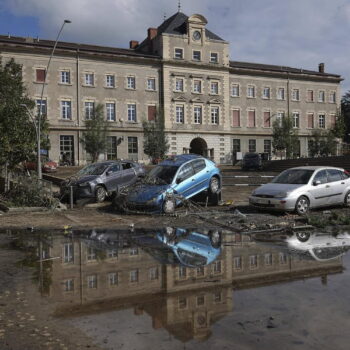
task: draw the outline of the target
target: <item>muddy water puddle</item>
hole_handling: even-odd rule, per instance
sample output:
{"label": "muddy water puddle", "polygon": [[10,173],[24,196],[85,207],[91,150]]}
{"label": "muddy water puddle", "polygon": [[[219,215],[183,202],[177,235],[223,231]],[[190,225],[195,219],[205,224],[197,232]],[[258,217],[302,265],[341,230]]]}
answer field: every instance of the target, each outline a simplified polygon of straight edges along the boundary
{"label": "muddy water puddle", "polygon": [[113,230],[103,229],[30,232],[30,230],[6,231],[1,234],[0,333],[0,349],[81,349],[85,348],[116,349],[233,349],[273,349],[281,347],[288,349],[348,349],[350,318],[349,293],[350,237],[347,231],[324,233],[310,230],[302,232],[268,232],[253,234],[240,234],[211,229],[187,229],[168,227],[149,230]]}

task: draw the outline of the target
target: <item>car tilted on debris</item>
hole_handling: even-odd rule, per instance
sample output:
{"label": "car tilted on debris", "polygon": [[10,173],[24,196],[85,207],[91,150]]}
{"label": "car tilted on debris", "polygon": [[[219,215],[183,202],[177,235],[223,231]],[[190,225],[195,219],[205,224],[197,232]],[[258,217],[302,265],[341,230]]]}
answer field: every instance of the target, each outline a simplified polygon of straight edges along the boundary
{"label": "car tilted on debris", "polygon": [[271,183],[265,184],[254,190],[249,198],[250,205],[259,208],[264,208],[282,211],[295,211],[300,215],[306,214],[310,208],[314,208],[335,205],[340,205],[350,206],[350,174],[342,168],[316,166],[294,167],[284,171],[274,178]]}
{"label": "car tilted on debris", "polygon": [[96,202],[103,202],[107,196],[113,195],[117,195],[120,190],[136,182],[138,178],[145,175],[145,170],[143,166],[136,162],[124,160],[118,161],[109,161],[93,163],[88,165],[83,168],[75,175],[65,180],[61,185],[61,196],[69,196],[72,188],[74,199],[78,199],[91,198],[96,200]]}
{"label": "car tilted on debris", "polygon": [[214,205],[218,204],[220,197],[222,182],[221,174],[215,163],[201,156],[192,154],[182,154],[184,155],[175,156],[163,161],[150,171],[142,181],[129,188],[124,195],[116,197],[114,201],[115,207],[120,211],[133,211],[155,213],[174,213],[176,207],[192,197],[203,193],[207,195],[208,202]]}

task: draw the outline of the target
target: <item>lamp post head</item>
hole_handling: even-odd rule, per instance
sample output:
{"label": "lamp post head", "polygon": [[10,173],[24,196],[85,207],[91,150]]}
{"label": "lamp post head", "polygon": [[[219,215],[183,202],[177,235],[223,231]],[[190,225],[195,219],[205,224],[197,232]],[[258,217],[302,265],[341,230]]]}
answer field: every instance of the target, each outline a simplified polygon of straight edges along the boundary
{"label": "lamp post head", "polygon": [[65,18],[64,23],[71,23],[71,21],[67,19],[66,20]]}

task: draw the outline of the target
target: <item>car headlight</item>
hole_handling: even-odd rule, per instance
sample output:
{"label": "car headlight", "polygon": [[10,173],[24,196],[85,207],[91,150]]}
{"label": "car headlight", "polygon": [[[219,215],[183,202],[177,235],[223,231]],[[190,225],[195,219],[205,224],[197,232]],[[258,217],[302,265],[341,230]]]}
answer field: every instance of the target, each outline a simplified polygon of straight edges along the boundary
{"label": "car headlight", "polygon": [[278,198],[284,198],[288,196],[290,192],[280,192],[278,193],[273,197]]}

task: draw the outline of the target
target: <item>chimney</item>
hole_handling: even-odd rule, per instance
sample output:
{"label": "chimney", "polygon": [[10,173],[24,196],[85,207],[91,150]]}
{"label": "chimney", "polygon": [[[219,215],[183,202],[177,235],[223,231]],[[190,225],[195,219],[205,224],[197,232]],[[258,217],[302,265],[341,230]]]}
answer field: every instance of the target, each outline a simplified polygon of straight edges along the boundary
{"label": "chimney", "polygon": [[319,73],[324,73],[325,71],[325,64],[324,63],[320,63],[318,67],[319,69]]}
{"label": "chimney", "polygon": [[157,36],[157,28],[148,28],[148,39],[151,40]]}
{"label": "chimney", "polygon": [[139,42],[135,40],[131,40],[129,43],[129,48],[131,49],[135,49],[139,44]]}

